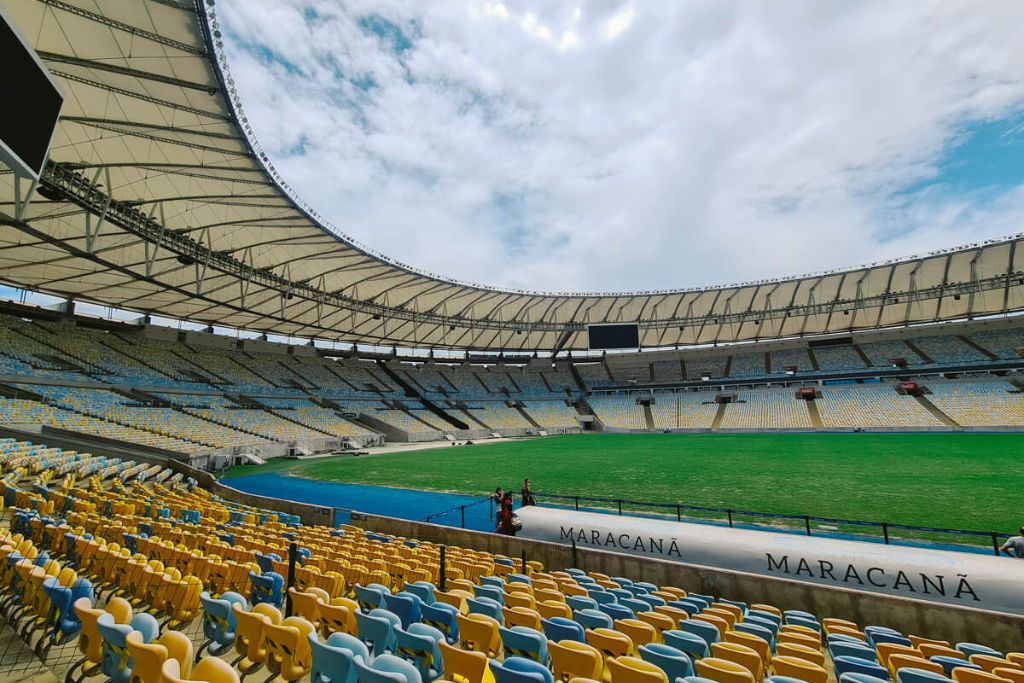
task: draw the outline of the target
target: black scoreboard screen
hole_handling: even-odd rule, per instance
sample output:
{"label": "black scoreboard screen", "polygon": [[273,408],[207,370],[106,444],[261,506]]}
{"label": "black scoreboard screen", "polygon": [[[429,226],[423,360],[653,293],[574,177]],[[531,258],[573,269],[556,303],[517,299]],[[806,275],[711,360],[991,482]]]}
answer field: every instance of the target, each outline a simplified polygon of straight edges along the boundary
{"label": "black scoreboard screen", "polygon": [[639,326],[635,323],[630,324],[605,324],[589,325],[587,329],[589,346],[590,350],[631,349],[637,349],[640,345]]}

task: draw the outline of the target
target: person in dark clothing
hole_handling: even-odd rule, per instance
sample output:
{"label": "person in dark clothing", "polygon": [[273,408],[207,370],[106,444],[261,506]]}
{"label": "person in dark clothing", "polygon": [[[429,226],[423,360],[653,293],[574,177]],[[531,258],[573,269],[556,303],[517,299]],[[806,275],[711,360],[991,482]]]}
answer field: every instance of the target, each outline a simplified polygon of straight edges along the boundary
{"label": "person in dark clothing", "polygon": [[502,503],[504,496],[504,492],[502,487],[498,486],[492,496],[493,508],[495,515],[496,532],[500,527],[500,514],[502,507]]}
{"label": "person in dark clothing", "polygon": [[504,493],[501,508],[498,514],[498,533],[504,535],[515,536],[517,532],[514,521],[512,492]]}
{"label": "person in dark clothing", "polygon": [[521,506],[531,506],[536,504],[535,500],[530,487],[530,482],[528,478],[523,480],[524,482],[521,491]]}

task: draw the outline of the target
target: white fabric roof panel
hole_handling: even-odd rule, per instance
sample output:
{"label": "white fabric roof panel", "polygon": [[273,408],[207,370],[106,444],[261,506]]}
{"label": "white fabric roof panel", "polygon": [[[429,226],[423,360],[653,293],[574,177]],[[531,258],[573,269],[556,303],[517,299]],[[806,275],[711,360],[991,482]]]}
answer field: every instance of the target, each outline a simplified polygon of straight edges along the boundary
{"label": "white fabric roof panel", "polygon": [[6,227],[0,234],[0,281],[88,301],[225,326],[362,343],[520,350],[585,347],[588,322],[640,322],[643,346],[699,344],[835,332],[1010,312],[1024,309],[1024,253],[1016,248],[1021,236],[923,257],[818,275],[695,290],[611,294],[518,292],[462,283],[416,270],[369,252],[328,225],[276,175],[252,138],[217,43],[215,5],[187,0],[0,0],[0,4],[65,88],[66,102],[51,151],[51,163],[26,212],[17,210],[27,184],[17,193],[12,173],[0,173],[0,211]]}

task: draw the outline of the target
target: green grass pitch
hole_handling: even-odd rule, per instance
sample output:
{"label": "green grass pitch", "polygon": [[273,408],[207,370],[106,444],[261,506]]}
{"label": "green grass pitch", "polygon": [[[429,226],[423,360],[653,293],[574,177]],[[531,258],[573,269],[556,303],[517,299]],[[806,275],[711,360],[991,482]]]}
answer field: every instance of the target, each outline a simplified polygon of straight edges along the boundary
{"label": "green grass pitch", "polygon": [[381,456],[274,462],[262,467],[233,470],[236,475],[276,470],[314,479],[485,495],[499,484],[518,493],[523,477],[530,477],[535,491],[739,509],[986,531],[1012,532],[1024,522],[1024,434],[849,434],[660,434],[563,436],[406,452]]}

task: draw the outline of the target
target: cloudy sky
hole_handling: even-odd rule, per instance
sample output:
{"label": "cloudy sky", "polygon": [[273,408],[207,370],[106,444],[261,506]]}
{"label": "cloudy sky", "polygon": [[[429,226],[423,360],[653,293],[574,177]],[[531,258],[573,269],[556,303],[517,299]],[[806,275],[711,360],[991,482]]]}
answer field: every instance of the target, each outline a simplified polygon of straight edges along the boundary
{"label": "cloudy sky", "polygon": [[1024,219],[1024,1],[911,2],[652,0],[634,2],[549,0],[218,0],[217,8],[241,102],[261,144],[290,185],[341,230],[374,249],[420,268],[476,282],[532,289],[621,290],[700,286],[859,264],[1020,232]]}

